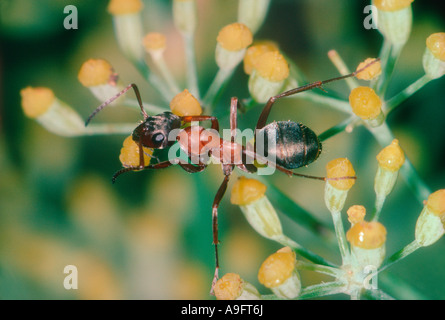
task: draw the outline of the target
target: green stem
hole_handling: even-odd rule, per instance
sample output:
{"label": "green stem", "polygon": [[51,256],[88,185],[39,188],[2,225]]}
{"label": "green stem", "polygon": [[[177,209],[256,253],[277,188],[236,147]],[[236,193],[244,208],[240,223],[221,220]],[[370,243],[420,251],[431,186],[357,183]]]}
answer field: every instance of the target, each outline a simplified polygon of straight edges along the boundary
{"label": "green stem", "polygon": [[[143,106],[146,112],[150,114],[158,114],[169,110],[165,109],[167,108],[163,108],[156,105],[145,103],[143,103]],[[126,98],[124,102],[125,105],[136,108],[139,110],[141,109],[137,100],[133,99]]]}
{"label": "green stem", "polygon": [[342,132],[346,131],[346,128],[352,124],[356,118],[355,116],[352,116],[338,124],[330,128],[322,133],[318,136],[319,140],[322,142]]}
{"label": "green stem", "polygon": [[394,110],[403,102],[420,89],[432,80],[431,78],[426,75],[423,75],[423,76],[392,98],[386,103],[386,108],[385,113],[388,114]]}
{"label": "green stem", "polygon": [[333,211],[331,212],[332,216],[334,225],[337,238],[338,244],[342,259],[343,264],[347,264],[349,261],[349,248],[347,242],[340,211]]}
{"label": "green stem", "polygon": [[109,124],[103,123],[95,124],[97,123],[92,123],[88,125],[90,126],[85,127],[84,131],[85,135],[97,135],[120,134],[130,134],[134,129],[136,125],[135,123],[131,123]]}
{"label": "green stem", "polygon": [[187,87],[188,89],[196,99],[200,100],[200,94],[199,90],[198,77],[196,61],[196,57],[194,43],[194,35],[190,34],[182,33],[185,45],[185,54],[187,66]]}
{"label": "green stem", "polygon": [[298,254],[303,257],[314,263],[321,265],[328,266],[336,269],[336,265],[328,261],[322,257],[303,247],[302,246],[286,236],[283,235],[283,237],[279,239],[276,239],[281,245],[290,247],[291,248]]}
{"label": "green stem", "polygon": [[155,74],[151,72],[147,65],[144,61],[134,61],[134,64],[137,69],[141,74],[148,82],[151,85],[158,91],[165,100],[169,103],[174,96],[174,95],[166,85],[162,79],[160,78]]}
{"label": "green stem", "polygon": [[335,282],[322,283],[310,286],[303,288],[300,295],[297,299],[309,299],[314,298],[341,293],[345,292],[346,288],[346,284],[342,281],[333,281]]}
{"label": "green stem", "polygon": [[228,80],[233,73],[235,69],[222,69],[220,68],[217,73],[204,98],[203,103],[207,111],[207,113],[212,114],[212,110],[216,101],[217,97]]}
{"label": "green stem", "polygon": [[381,56],[381,63],[383,72],[378,81],[376,91],[380,97],[384,97],[387,88],[391,78],[397,61],[403,47],[401,46],[392,46],[389,42],[385,40],[382,47]]}
{"label": "green stem", "polygon": [[340,111],[347,114],[351,114],[352,116],[352,110],[349,104],[349,102],[335,98],[331,97],[323,96],[323,95],[312,92],[305,92],[289,97],[292,98],[300,98],[316,103],[330,107],[333,109]]}
{"label": "green stem", "polygon": [[284,214],[298,224],[314,234],[320,236],[331,243],[334,238],[334,234],[332,229],[321,221],[311,213],[300,206],[292,199],[284,193],[273,184],[262,176],[258,176],[258,179],[267,186],[267,193],[269,198],[273,200],[274,204],[280,212]]}
{"label": "green stem", "polygon": [[164,56],[161,56],[155,60],[154,61],[154,62],[158,68],[160,73],[164,79],[166,83],[166,85],[171,93],[175,95],[179,93],[181,91],[174,78],[163,57]]}
{"label": "green stem", "polygon": [[415,240],[397,252],[387,259],[383,265],[382,265],[378,271],[379,272],[383,271],[384,270],[392,265],[397,262],[414,252],[421,247],[419,243]]}
{"label": "green stem", "polygon": [[374,205],[374,209],[372,213],[369,218],[369,220],[376,221],[378,221],[384,203],[386,199],[386,196],[381,195],[377,194],[376,197],[376,199]]}
{"label": "green stem", "polygon": [[312,271],[328,275],[333,277],[338,278],[343,274],[343,271],[337,268],[335,268],[323,265],[320,265],[299,260],[297,261],[297,265],[296,267],[301,270],[305,270]]}

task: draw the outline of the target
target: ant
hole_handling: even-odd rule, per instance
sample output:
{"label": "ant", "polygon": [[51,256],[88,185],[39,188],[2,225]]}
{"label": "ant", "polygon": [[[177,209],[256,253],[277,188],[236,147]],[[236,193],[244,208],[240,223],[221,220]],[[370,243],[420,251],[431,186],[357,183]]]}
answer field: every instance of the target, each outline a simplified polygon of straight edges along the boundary
{"label": "ant", "polygon": [[[237,126],[237,111],[240,107],[240,103],[237,97],[232,97],[230,107],[230,125],[231,141],[222,140],[218,134],[219,130],[219,123],[216,117],[206,115],[186,116],[179,116],[167,111],[157,115],[149,116],[144,109],[139,89],[135,84],[131,84],[113,97],[101,104],[86,120],[85,125],[102,109],[132,88],[134,91],[144,119],[133,131],[132,138],[138,145],[140,158],[138,166],[130,166],[124,167],[115,173],[112,178],[113,184],[118,176],[126,172],[148,169],[163,169],[178,163],[185,171],[191,173],[202,172],[207,166],[209,157],[217,158],[221,164],[224,178],[215,196],[212,207],[213,244],[215,249],[215,270],[211,293],[218,278],[219,265],[218,248],[218,207],[226,191],[230,177],[235,167],[247,173],[256,173],[257,169],[252,160],[266,161],[268,166],[272,166],[289,176],[296,176],[325,181],[329,180],[356,179],[355,176],[332,178],[319,177],[297,173],[291,170],[310,164],[315,161],[321,153],[322,145],[316,134],[311,129],[300,123],[291,121],[275,121],[266,125],[272,106],[279,99],[316,88],[322,89],[325,84],[355,76],[379,59],[375,59],[364,67],[349,74],[322,81],[318,81],[289,90],[269,98],[260,115],[256,125],[254,146],[253,150],[241,144],[235,142]],[[199,159],[191,163],[178,158],[168,160],[145,166],[143,147],[155,149],[164,149],[172,146],[176,141],[187,154],[189,159]],[[273,155],[276,160],[274,164],[256,151],[258,137],[263,137],[263,145],[269,155]],[[200,126],[186,126],[188,123],[210,121],[212,130],[206,129]],[[174,138],[170,139],[173,132]]]}

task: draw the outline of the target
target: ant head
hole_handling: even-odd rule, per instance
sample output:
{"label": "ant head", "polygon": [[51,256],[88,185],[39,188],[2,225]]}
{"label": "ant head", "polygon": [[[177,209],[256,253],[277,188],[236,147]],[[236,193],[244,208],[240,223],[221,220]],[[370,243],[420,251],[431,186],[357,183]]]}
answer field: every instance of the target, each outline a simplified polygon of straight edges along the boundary
{"label": "ant head", "polygon": [[179,129],[181,125],[181,120],[179,116],[177,116],[170,112],[165,112],[158,115],[153,116],[149,116],[138,126],[134,129],[132,136],[133,140],[137,142],[141,142],[144,147],[156,149],[163,149],[167,147],[172,145],[176,140],[169,141],[168,137],[170,133],[173,129]]}

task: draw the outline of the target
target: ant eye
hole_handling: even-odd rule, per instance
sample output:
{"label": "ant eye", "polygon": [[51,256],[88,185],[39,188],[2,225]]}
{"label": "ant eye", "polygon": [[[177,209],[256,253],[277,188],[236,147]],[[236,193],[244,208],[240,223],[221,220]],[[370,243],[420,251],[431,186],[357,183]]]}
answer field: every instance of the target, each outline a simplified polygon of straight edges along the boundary
{"label": "ant eye", "polygon": [[157,144],[161,144],[164,141],[165,137],[162,133],[157,133],[153,135],[152,138],[153,143]]}

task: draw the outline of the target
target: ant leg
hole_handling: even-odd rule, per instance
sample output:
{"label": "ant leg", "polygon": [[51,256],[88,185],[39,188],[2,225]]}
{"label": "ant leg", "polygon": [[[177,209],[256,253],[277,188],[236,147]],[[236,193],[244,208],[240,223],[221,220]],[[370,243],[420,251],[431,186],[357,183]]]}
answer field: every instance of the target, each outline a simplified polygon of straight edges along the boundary
{"label": "ant leg", "polygon": [[296,176],[304,178],[313,179],[317,180],[328,181],[333,180],[331,181],[343,180],[347,180],[351,179],[355,180],[358,178],[355,176],[346,176],[342,177],[330,178],[315,176],[297,173],[276,164],[275,163],[275,167],[280,171],[287,174],[289,176]]}
{"label": "ant leg", "polygon": [[203,171],[207,166],[204,164],[200,164],[195,166],[195,165],[188,163],[179,162],[179,164],[181,167],[181,168],[190,173],[195,173]]}
{"label": "ant leg", "polygon": [[214,201],[212,207],[212,218],[213,240],[213,244],[215,248],[215,271],[210,293],[213,295],[214,287],[218,279],[219,265],[218,246],[219,242],[218,237],[218,208],[221,201],[226,191],[229,179],[233,169],[232,166],[224,166],[223,171],[224,169],[224,179],[217,192],[215,196]]}
{"label": "ant leg", "polygon": [[138,171],[148,169],[163,169],[175,164],[167,160],[167,161],[160,162],[153,165],[143,166],[144,167],[137,166],[133,166],[125,167],[121,169],[114,174],[112,178],[112,182],[115,183],[117,177],[126,172],[133,171]]}
{"label": "ant leg", "polygon": [[[302,174],[298,173],[286,168],[279,165],[275,163],[271,163],[267,158],[260,156],[254,152],[249,150],[244,150],[244,151],[248,157],[260,160],[261,162],[266,164],[269,166],[273,166],[280,171],[288,175],[289,176],[296,176],[304,178],[326,181],[332,180],[333,181],[340,180],[357,179],[357,177],[355,176],[348,176],[333,178],[329,178],[310,175]],[[244,171],[249,172],[249,169]],[[239,168],[242,169],[244,168]]]}
{"label": "ant leg", "polygon": [[325,84],[336,81],[345,79],[350,77],[354,77],[354,76],[367,68],[371,65],[380,60],[377,58],[358,70],[355,71],[349,74],[329,79],[321,81],[318,81],[283,92],[277,95],[270,98],[263,109],[258,120],[256,127],[257,130],[261,129],[265,126],[271,109],[276,100],[281,98],[286,97],[302,92],[314,89],[315,88],[321,88]]}
{"label": "ant leg", "polygon": [[144,119],[148,119],[148,115],[143,107],[143,105],[140,93],[138,87],[134,84],[132,83],[125,88],[121,91],[111,98],[107,100],[94,110],[91,114],[87,119],[85,123],[85,126],[87,126],[91,120],[97,113],[117,99],[122,95],[132,88],[133,88],[134,92],[135,92],[138,103],[141,109],[141,111],[144,117]]}
{"label": "ant leg", "polygon": [[231,138],[231,142],[233,143],[235,142],[237,126],[237,111],[240,104],[239,105],[239,101],[237,97],[233,97],[231,98],[230,115],[230,122]]}
{"label": "ant leg", "polygon": [[193,121],[207,121],[207,120],[211,121],[212,124],[211,129],[216,130],[218,133],[219,131],[219,123],[217,118],[213,116],[184,116],[180,118],[182,122],[189,123]]}

